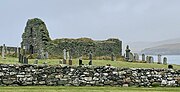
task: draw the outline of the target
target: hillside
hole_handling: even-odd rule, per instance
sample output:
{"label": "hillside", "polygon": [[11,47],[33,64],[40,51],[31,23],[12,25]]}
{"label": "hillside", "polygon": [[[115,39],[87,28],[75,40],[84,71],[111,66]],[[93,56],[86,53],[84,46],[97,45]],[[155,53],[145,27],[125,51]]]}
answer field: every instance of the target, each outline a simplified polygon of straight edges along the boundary
{"label": "hillside", "polygon": [[166,55],[180,55],[180,43],[176,43],[174,44],[166,44],[162,45],[149,48],[147,48],[141,51],[141,53],[149,54],[153,55],[157,54],[155,55],[159,54]]}
{"label": "hillside", "polygon": [[[130,45],[130,47],[132,51],[140,54],[144,53],[151,54],[156,54],[161,52],[162,53],[167,55],[171,54],[176,55],[180,47],[179,48],[180,38],[174,38],[176,39],[171,39],[165,40],[154,42],[135,42],[127,43],[123,46]],[[169,50],[171,51],[168,51]]]}

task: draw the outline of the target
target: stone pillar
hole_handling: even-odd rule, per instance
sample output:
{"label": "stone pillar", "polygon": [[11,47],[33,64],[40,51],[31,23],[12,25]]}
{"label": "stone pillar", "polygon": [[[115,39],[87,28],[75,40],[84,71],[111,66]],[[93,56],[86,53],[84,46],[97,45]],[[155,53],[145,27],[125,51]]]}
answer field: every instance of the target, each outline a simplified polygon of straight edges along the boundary
{"label": "stone pillar", "polygon": [[80,56],[79,61],[79,65],[83,65],[82,60],[82,56]]}
{"label": "stone pillar", "polygon": [[136,53],[134,53],[134,60],[137,61],[139,60],[139,55]]}
{"label": "stone pillar", "polygon": [[72,65],[72,56],[69,56],[69,65]]}
{"label": "stone pillar", "polygon": [[48,59],[49,57],[49,56],[48,52],[45,52],[45,59]]}
{"label": "stone pillar", "polygon": [[19,57],[20,53],[20,49],[22,49],[18,47],[17,50],[17,57]]}
{"label": "stone pillar", "polygon": [[158,64],[162,64],[161,59],[161,55],[159,53],[158,55]]}
{"label": "stone pillar", "polygon": [[92,65],[92,53],[90,51],[89,56],[89,61],[90,59],[89,64],[90,65]]}
{"label": "stone pillar", "polygon": [[142,61],[145,61],[145,54],[142,54]]}
{"label": "stone pillar", "polygon": [[132,62],[133,60],[134,62],[134,57],[133,53],[130,52],[128,61]]}
{"label": "stone pillar", "polygon": [[153,63],[153,57],[151,56],[149,56],[149,63]]}
{"label": "stone pillar", "polygon": [[24,56],[24,60],[23,64],[28,64],[28,58]]}
{"label": "stone pillar", "polygon": [[111,55],[111,61],[114,61],[114,56],[115,56],[113,52]]}
{"label": "stone pillar", "polygon": [[149,63],[149,56],[146,56],[146,63]]}
{"label": "stone pillar", "polygon": [[5,59],[5,47],[6,49],[5,44],[3,44],[2,51],[2,58]]}
{"label": "stone pillar", "polygon": [[128,61],[130,57],[130,53],[131,49],[130,51],[128,44],[125,51],[126,51],[126,58],[124,58]]}
{"label": "stone pillar", "polygon": [[167,58],[165,56],[163,59],[163,64],[165,64],[166,66],[167,62]]}
{"label": "stone pillar", "polygon": [[64,49],[63,52],[64,55],[63,64],[66,64],[67,56],[66,49]]}

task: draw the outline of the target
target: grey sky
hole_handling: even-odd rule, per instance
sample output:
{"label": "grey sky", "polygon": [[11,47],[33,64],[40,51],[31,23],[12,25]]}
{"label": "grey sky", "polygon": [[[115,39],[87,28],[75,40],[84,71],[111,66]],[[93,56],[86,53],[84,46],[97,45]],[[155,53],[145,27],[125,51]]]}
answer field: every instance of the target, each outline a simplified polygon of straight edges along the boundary
{"label": "grey sky", "polygon": [[16,46],[20,44],[21,40],[21,34],[23,33],[25,25],[28,19],[37,17],[42,19],[46,24],[48,28],[50,34],[52,39],[59,38],[70,38],[89,37],[93,39],[101,40],[114,37],[123,40],[124,42],[147,41],[157,41],[167,39],[175,38],[179,38],[180,34],[180,0],[1,0],[0,3],[0,44],[4,43],[12,46]]}

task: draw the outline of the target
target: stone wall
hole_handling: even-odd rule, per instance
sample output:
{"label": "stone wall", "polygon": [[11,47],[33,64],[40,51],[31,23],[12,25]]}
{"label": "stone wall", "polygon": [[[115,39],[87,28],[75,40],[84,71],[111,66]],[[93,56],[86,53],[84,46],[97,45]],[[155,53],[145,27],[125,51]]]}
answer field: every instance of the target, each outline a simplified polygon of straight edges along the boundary
{"label": "stone wall", "polygon": [[48,50],[49,54],[54,55],[63,56],[63,49],[64,49],[68,50],[73,57],[78,57],[82,55],[84,56],[88,56],[91,51],[94,57],[95,56],[108,56],[110,57],[113,52],[116,56],[121,56],[122,54],[122,41],[121,41],[118,39],[113,38],[105,40],[99,41],[93,40],[89,38],[83,38],[73,39],[69,39],[65,38],[67,39],[57,39],[53,40],[53,44],[55,45],[52,45],[48,46],[52,48],[48,48]]}
{"label": "stone wall", "polygon": [[154,86],[180,86],[180,70],[164,69],[144,69],[124,68],[117,68],[110,66],[98,66],[100,67],[94,66],[66,66],[62,67],[62,66],[35,65],[12,65],[0,64],[0,85],[5,86],[25,86],[30,85],[28,86],[38,85],[42,85],[57,86],[55,85],[62,86],[139,86],[137,87],[143,86],[147,87]]}

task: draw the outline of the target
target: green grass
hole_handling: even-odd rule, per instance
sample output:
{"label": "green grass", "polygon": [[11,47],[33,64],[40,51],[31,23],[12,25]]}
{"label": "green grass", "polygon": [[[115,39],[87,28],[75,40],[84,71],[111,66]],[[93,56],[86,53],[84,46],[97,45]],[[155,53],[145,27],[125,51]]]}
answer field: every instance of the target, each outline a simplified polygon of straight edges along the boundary
{"label": "green grass", "polygon": [[[152,63],[154,64],[144,63],[136,63],[132,62],[118,61],[102,60],[93,60],[93,65],[97,66],[101,66],[105,65],[110,64],[113,66],[118,67],[133,68],[167,68],[167,65]],[[19,64],[18,61],[18,59],[16,58],[8,57],[5,59],[0,58],[0,63],[9,64]],[[43,64],[43,62],[47,62],[50,65],[55,65],[59,64],[60,59],[49,59],[45,60],[39,60],[38,64],[39,62],[39,64]],[[78,59],[73,59],[73,65],[76,66],[78,65]],[[29,64],[33,64],[35,60],[36,59],[29,59]],[[180,69],[180,65],[173,65],[174,69]],[[89,61],[87,60],[83,60],[83,64],[88,64]]]}
{"label": "green grass", "polygon": [[180,87],[172,88],[159,87],[157,88],[143,88],[139,87],[141,88],[131,87],[71,87],[55,86],[56,87],[52,86],[26,86],[22,87],[23,86],[19,87],[0,87],[0,92],[180,92]]}

